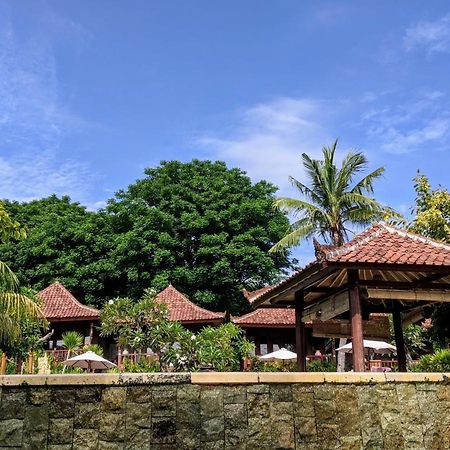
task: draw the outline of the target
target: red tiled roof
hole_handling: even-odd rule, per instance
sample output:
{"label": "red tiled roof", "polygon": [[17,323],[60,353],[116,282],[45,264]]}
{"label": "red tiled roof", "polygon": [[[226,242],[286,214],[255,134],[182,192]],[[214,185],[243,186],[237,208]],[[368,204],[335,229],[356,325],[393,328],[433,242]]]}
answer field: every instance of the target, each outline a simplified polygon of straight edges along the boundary
{"label": "red tiled roof", "polygon": [[349,263],[375,263],[382,264],[441,267],[450,267],[450,245],[413,233],[402,230],[383,224],[376,224],[353,238],[350,242],[340,247],[336,247],[325,245],[316,245],[316,260],[310,263],[303,268],[295,272],[285,279],[252,296],[251,304],[268,293],[296,278],[303,272],[322,262]]}
{"label": "red tiled roof", "polygon": [[295,310],[292,308],[259,308],[251,312],[240,317],[234,317],[232,321],[237,325],[244,326],[267,326],[265,327],[278,326],[295,327]]}
{"label": "red tiled roof", "polygon": [[169,320],[174,321],[178,321],[184,323],[188,323],[199,322],[197,323],[208,322],[223,321],[224,317],[224,313],[218,313],[207,310],[196,305],[189,300],[181,293],[171,285],[170,285],[157,295],[155,300],[166,303],[170,312]]}
{"label": "red tiled roof", "polygon": [[94,320],[99,318],[99,311],[95,309],[82,304],[59,282],[55,282],[37,294],[43,301],[43,313],[47,320],[52,321],[83,320]]}
{"label": "red tiled roof", "polygon": [[340,247],[319,246],[320,258],[328,262],[361,263],[438,266],[450,266],[450,245],[432,240],[428,238],[383,224],[377,224],[357,236],[350,242]]}
{"label": "red tiled roof", "polygon": [[273,287],[270,285],[253,291],[248,291],[244,288],[243,293],[244,297],[248,300],[250,304],[258,297],[269,290]]}

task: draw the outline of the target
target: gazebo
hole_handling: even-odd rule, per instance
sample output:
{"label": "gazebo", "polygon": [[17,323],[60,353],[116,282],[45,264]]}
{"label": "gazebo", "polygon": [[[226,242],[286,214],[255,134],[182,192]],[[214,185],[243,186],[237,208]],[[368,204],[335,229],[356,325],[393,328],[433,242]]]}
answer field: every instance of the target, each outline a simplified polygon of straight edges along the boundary
{"label": "gazebo", "polygon": [[371,313],[392,313],[399,369],[406,372],[406,359],[402,326],[423,317],[428,306],[437,302],[450,302],[450,245],[439,242],[383,224],[377,224],[357,236],[350,242],[340,247],[327,246],[315,243],[316,260],[300,271],[269,289],[265,290],[253,300],[253,307],[295,307],[296,327],[296,347],[299,371],[306,371],[306,355],[305,324],[310,321],[325,321],[336,318],[348,321],[353,347],[353,368],[357,373],[365,370],[363,339],[363,326]]}

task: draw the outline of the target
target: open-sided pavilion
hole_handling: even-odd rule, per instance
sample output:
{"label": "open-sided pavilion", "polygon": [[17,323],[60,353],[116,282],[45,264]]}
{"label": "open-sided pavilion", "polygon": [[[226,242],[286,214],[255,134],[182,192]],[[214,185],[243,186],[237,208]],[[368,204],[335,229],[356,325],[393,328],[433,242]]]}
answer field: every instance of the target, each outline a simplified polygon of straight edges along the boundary
{"label": "open-sided pavilion", "polygon": [[350,242],[340,247],[335,247],[315,244],[316,260],[300,271],[269,289],[263,291],[253,302],[253,307],[295,307],[296,325],[296,347],[299,371],[306,371],[306,353],[305,324],[309,321],[324,321],[334,318],[348,320],[353,346],[353,368],[355,372],[365,371],[363,340],[363,325],[371,313],[392,313],[399,369],[406,372],[406,359],[402,326],[419,320],[427,314],[427,308],[438,302],[450,302],[450,245],[439,242],[383,224],[378,224],[358,235]]}

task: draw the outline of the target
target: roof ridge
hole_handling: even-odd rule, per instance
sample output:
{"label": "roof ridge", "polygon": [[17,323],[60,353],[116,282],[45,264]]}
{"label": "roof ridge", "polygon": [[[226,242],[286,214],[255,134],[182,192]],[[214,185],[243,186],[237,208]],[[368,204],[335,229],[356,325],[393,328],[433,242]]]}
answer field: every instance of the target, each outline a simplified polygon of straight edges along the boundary
{"label": "roof ridge", "polygon": [[170,289],[170,290],[174,291],[181,296],[183,300],[192,306],[196,309],[206,313],[215,315],[218,318],[223,318],[225,314],[212,311],[211,311],[196,304],[190,300],[182,293],[171,284],[169,284],[165,289],[158,294],[157,293],[157,297],[159,296],[165,291]]}
{"label": "roof ridge", "polygon": [[61,288],[75,304],[83,309],[89,310],[92,311],[99,313],[99,310],[97,309],[83,304],[79,301],[76,298],[63,284],[58,281],[55,281],[38,293],[38,297],[39,296],[47,290],[51,288],[53,286],[57,286],[60,290]]}

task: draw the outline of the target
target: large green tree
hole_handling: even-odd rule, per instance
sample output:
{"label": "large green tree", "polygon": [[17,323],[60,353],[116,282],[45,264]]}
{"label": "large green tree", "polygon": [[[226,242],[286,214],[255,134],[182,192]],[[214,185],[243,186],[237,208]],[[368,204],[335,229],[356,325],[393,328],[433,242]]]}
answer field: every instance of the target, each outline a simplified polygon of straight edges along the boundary
{"label": "large green tree", "polygon": [[[427,176],[419,173],[414,179],[414,186],[416,193],[415,206],[413,209],[414,216],[409,226],[410,230],[422,235],[450,244],[450,192],[442,186],[437,189],[432,189],[431,185]],[[429,330],[434,341],[440,345],[447,345],[450,341],[450,305],[445,303],[436,307],[432,319],[433,326]]]}
{"label": "large green tree", "polygon": [[368,161],[364,154],[360,152],[348,152],[344,157],[339,168],[335,160],[337,145],[337,139],[331,146],[323,148],[323,159],[313,159],[307,154],[302,154],[302,160],[306,178],[306,184],[292,177],[288,178],[300,194],[300,198],[278,198],[275,203],[276,207],[292,215],[295,219],[288,233],[272,247],[272,251],[276,251],[297,245],[306,239],[319,236],[327,243],[338,246],[344,244],[348,239],[348,233],[352,231],[350,227],[364,227],[392,212],[383,206],[372,197],[374,181],[381,177],[385,169],[381,167],[367,174],[361,178],[357,178],[360,173],[367,169]]}
{"label": "large green tree", "polygon": [[146,177],[137,181],[110,201],[107,210],[111,218],[115,237],[113,256],[114,264],[121,273],[120,285],[123,289],[122,295],[139,298],[146,287],[163,288],[170,282],[187,294],[197,303],[211,309],[238,312],[245,306],[241,292],[242,287],[274,282],[281,270],[291,266],[286,253],[269,254],[268,250],[282,237],[289,224],[284,214],[272,208],[276,187],[264,181],[254,184],[240,169],[228,169],[225,163],[194,160],[188,164],[176,161],[162,162],[158,167],[145,169]]}
{"label": "large green tree", "polygon": [[79,204],[70,201],[69,197],[50,197],[26,203],[7,202],[6,206],[11,215],[28,229],[27,239],[12,241],[0,245],[0,252],[3,258],[17,274],[22,284],[29,285],[38,291],[57,279],[66,285],[78,298],[94,305],[101,306],[105,297],[114,296],[117,289],[113,281],[118,277],[109,255],[113,245],[109,224],[109,219],[104,212],[91,212]]}

